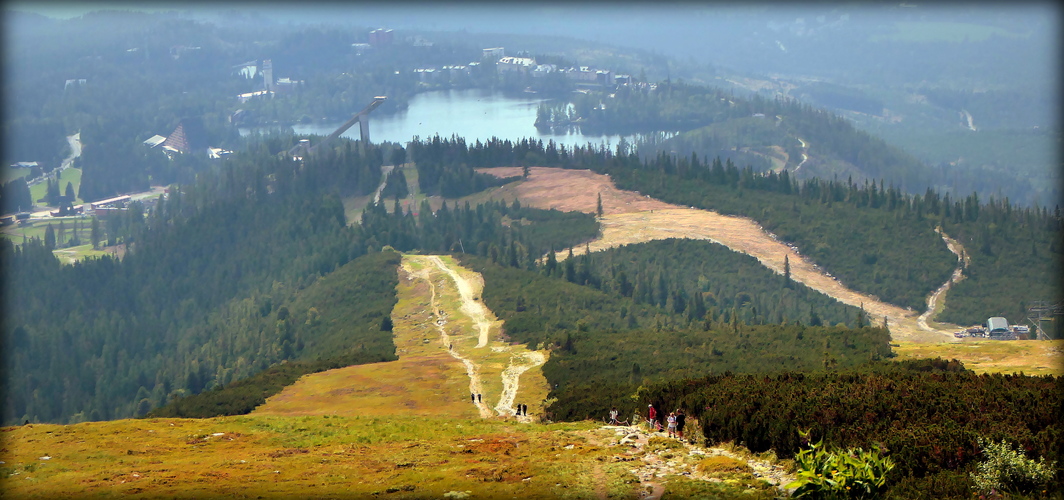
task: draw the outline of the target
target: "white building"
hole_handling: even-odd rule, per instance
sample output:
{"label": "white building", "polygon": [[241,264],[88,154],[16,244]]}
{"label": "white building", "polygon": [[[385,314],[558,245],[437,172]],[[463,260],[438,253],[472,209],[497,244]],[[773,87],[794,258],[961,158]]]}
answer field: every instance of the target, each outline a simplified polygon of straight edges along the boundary
{"label": "white building", "polygon": [[535,67],[536,63],[535,59],[529,58],[508,56],[500,59],[497,64],[497,71],[500,73],[506,73],[512,71],[517,71],[521,73],[527,73]]}

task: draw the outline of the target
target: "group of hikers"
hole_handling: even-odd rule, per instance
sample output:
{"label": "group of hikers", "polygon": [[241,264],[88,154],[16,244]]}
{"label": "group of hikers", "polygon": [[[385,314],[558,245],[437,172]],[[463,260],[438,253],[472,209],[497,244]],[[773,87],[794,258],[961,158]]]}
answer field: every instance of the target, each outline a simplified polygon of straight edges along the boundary
{"label": "group of hikers", "polygon": [[[515,416],[527,416],[527,404],[517,404]],[[475,404],[482,402],[482,394],[478,393],[471,393],[471,401]]]}
{"label": "group of hikers", "polygon": [[[677,438],[683,441],[684,437],[683,431],[686,421],[686,416],[682,409],[676,409],[675,411],[668,414],[665,419],[665,428],[668,437]],[[658,420],[658,413],[652,404],[648,404],[648,410],[646,421],[650,431],[662,431],[662,422]],[[618,410],[614,406],[610,412],[610,425],[618,425]],[[636,415],[638,418],[638,411]]]}

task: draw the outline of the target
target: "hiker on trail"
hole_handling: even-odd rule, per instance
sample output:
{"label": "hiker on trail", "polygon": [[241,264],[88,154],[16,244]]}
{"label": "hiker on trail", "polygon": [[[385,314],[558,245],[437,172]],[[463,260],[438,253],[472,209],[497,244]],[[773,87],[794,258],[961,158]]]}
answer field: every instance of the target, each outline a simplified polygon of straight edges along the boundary
{"label": "hiker on trail", "polygon": [[527,416],[527,406],[526,404],[522,404],[522,412],[523,416]]}
{"label": "hiker on trail", "polygon": [[650,426],[650,432],[654,431],[657,423],[656,418],[657,413],[655,409],[652,404],[648,404],[648,422]]}
{"label": "hiker on trail", "polygon": [[667,436],[672,438],[676,437],[676,430],[677,426],[676,415],[675,413],[670,413],[667,417]]}
{"label": "hiker on trail", "polygon": [[478,402],[482,402],[482,396],[479,392],[477,395],[477,400]]}
{"label": "hiker on trail", "polygon": [[685,419],[686,417],[682,409],[676,409],[676,429],[678,436],[681,441],[684,439],[683,429],[685,424]]}
{"label": "hiker on trail", "polygon": [[609,413],[610,417],[610,425],[617,425],[618,421],[617,420],[618,411],[614,406]]}
{"label": "hiker on trail", "polygon": [[471,399],[474,404],[476,403],[476,395],[471,393]]}

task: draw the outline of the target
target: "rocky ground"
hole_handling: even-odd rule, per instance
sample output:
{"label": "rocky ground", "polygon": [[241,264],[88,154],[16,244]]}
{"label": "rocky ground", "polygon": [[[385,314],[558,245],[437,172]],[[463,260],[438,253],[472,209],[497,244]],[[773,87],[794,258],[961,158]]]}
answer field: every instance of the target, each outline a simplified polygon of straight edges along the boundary
{"label": "rocky ground", "polygon": [[[611,458],[616,462],[631,462],[630,472],[638,478],[645,492],[641,498],[645,500],[657,500],[666,491],[670,477],[684,477],[691,480],[713,482],[729,482],[736,485],[746,485],[754,487],[759,482],[762,489],[771,486],[781,495],[789,494],[785,486],[796,479],[794,474],[789,472],[787,465],[779,461],[757,457],[746,450],[728,443],[707,448],[689,440],[670,439],[665,432],[649,432],[637,426],[607,426],[592,432],[589,440],[601,445],[617,447],[617,453]],[[729,475],[700,466],[707,458],[722,456],[747,465],[747,470],[735,470]]]}

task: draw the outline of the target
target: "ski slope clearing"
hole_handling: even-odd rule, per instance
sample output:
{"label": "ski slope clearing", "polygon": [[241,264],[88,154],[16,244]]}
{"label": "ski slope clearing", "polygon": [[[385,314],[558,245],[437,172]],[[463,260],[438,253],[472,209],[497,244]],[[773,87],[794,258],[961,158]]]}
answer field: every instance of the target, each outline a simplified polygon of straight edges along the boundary
{"label": "ski slope clearing", "polygon": [[[352,366],[304,376],[255,410],[254,414],[273,415],[324,415],[384,416],[397,414],[467,418],[514,417],[516,404],[528,404],[529,416],[518,417],[519,422],[539,419],[549,388],[540,368],[547,360],[546,352],[530,351],[519,345],[510,345],[500,337],[502,323],[480,300],[483,284],[483,276],[460,266],[448,256],[405,255],[399,272],[398,302],[391,314],[397,361]],[[471,394],[481,394],[474,402]]]}
{"label": "ski slope clearing", "polygon": [[[874,297],[852,290],[808,260],[795,249],[778,240],[752,219],[666,203],[635,192],[617,189],[607,176],[584,170],[532,167],[529,178],[491,191],[489,195],[496,198],[519,199],[522,204],[539,208],[595,213],[598,196],[601,196],[604,215],[601,219],[602,237],[573,249],[575,255],[583,254],[586,247],[593,251],[658,239],[683,238],[710,240],[755,257],[764,265],[782,275],[785,258],[789,259],[792,279],[847,304],[863,307],[873,322],[879,325],[886,317],[893,339],[901,341],[934,342],[954,342],[953,332],[959,330],[961,326],[946,324],[919,324],[917,313],[881,301]],[[515,166],[477,170],[501,177],[521,175],[521,169]],[[561,250],[559,259],[566,253]]]}

